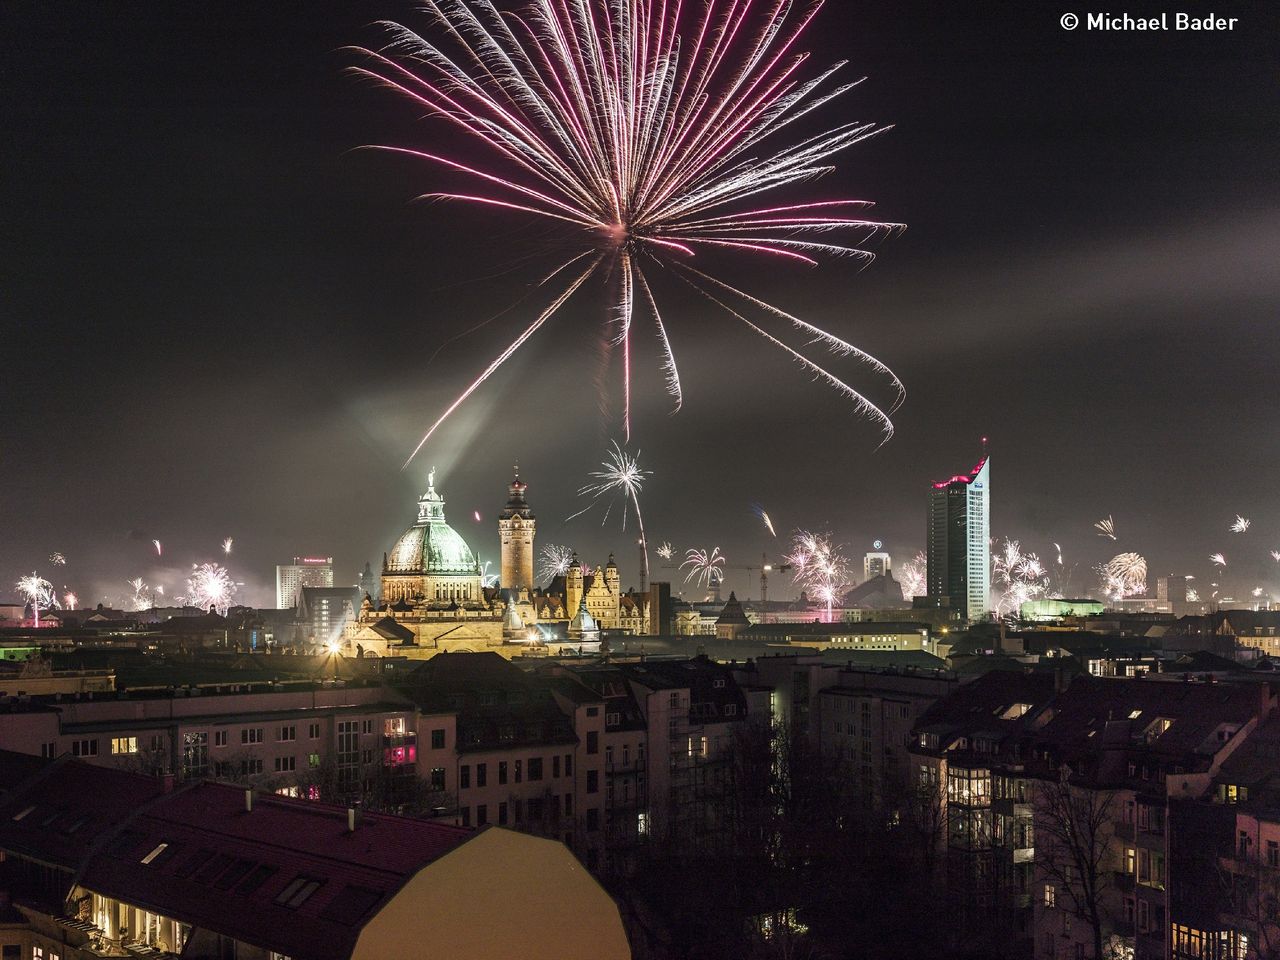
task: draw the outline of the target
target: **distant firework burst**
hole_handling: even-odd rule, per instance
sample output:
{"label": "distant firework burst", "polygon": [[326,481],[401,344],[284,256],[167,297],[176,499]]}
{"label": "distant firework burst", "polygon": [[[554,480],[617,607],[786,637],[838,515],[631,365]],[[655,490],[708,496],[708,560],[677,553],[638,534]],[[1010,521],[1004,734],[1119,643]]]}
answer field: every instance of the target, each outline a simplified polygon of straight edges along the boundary
{"label": "distant firework burst", "polygon": [[793,581],[812,594],[824,605],[826,621],[831,622],[834,607],[840,603],[843,593],[849,588],[852,579],[849,570],[847,558],[843,555],[841,547],[833,543],[829,535],[800,530],[794,534],[791,553],[785,558],[793,567]]}
{"label": "distant firework burst", "polygon": [[138,577],[126,582],[132,590],[134,594],[130,600],[132,611],[144,611],[154,606],[154,596],[148,593],[149,587],[142,578]]}
{"label": "distant firework burst", "polygon": [[670,542],[665,540],[657,547],[656,551],[660,558],[666,561],[671,561],[674,551]]}
{"label": "distant firework burst", "polygon": [[21,577],[16,584],[16,588],[31,607],[35,626],[40,627],[40,613],[42,609],[47,611],[58,606],[58,597],[51,583],[33,571],[32,574]]}
{"label": "distant firework burst", "polygon": [[1270,553],[1272,559],[1277,562],[1280,562],[1280,550],[1272,550]]}
{"label": "distant firework burst", "polygon": [[1251,525],[1251,520],[1238,514],[1229,529],[1232,533],[1243,533],[1247,532]]}
{"label": "distant firework burst", "polygon": [[993,555],[992,562],[993,578],[1000,588],[995,604],[997,614],[1003,616],[1017,615],[1023,603],[1050,595],[1050,579],[1042,563],[1036,554],[1022,551],[1019,541],[1006,539],[1000,551]]}
{"label": "distant firework burst", "polygon": [[1096,568],[1101,580],[1102,591],[1109,600],[1120,600],[1146,592],[1147,562],[1139,553],[1125,552],[1117,555],[1110,560]]}
{"label": "distant firework burst", "polygon": [[539,575],[546,582],[567,573],[575,555],[573,550],[568,546],[556,544],[548,544],[541,549],[539,557]]}
{"label": "distant firework burst", "polygon": [[1108,517],[1095,523],[1094,527],[1099,531],[1098,536],[1108,538],[1113,541],[1117,540],[1115,529],[1115,524],[1113,518],[1109,515]]}
{"label": "distant firework burst", "polygon": [[[696,254],[723,251],[815,266],[821,258],[850,257],[869,263],[868,244],[902,227],[864,217],[869,201],[847,199],[771,202],[766,198],[780,189],[799,186],[832,170],[833,155],[888,129],[872,123],[849,122],[794,140],[778,137],[789,125],[857,86],[832,81],[844,63],[806,74],[802,38],[822,4],[710,0],[687,12],[662,0],[532,0],[522,15],[504,14],[494,5],[438,0],[424,5],[440,44],[395,23],[381,23],[388,41],[377,49],[355,48],[367,64],[352,69],[411,102],[413,109],[440,118],[477,147],[467,161],[421,149],[388,145],[367,147],[425,162],[473,186],[425,193],[420,199],[457,201],[533,218],[559,229],[566,254],[540,282],[547,306],[430,425],[410,461],[448,417],[559,310],[590,277],[610,285],[609,346],[620,351],[624,435],[630,440],[633,323],[641,312],[651,321],[666,388],[677,411],[683,401],[680,373],[650,278],[678,279],[832,388],[891,437],[891,414],[905,397],[901,382],[884,364],[855,346],[695,267]],[[816,344],[841,357],[853,356],[890,382],[895,396],[887,411],[800,350]],[[800,341],[784,343],[788,324]]]}
{"label": "distant firework burst", "polygon": [[233,538],[227,536],[222,543],[222,548],[225,555],[230,555],[233,547]]}
{"label": "distant firework burst", "polygon": [[687,568],[685,579],[686,584],[692,581],[707,589],[713,584],[723,582],[725,557],[721,553],[718,547],[713,547],[711,551],[692,547],[686,551],[686,558],[681,564],[682,569]]}
{"label": "distant firework burst", "polygon": [[49,555],[49,562],[55,565],[64,566],[66,565],[67,561],[64,555],[60,552],[55,551]]}
{"label": "distant firework burst", "polygon": [[78,609],[79,605],[79,600],[77,595],[73,592],[68,590],[63,594],[63,606],[65,609],[72,610]]}
{"label": "distant firework burst", "polygon": [[647,582],[649,572],[647,543],[639,501],[639,495],[646,478],[652,475],[652,471],[643,470],[639,465],[639,451],[633,456],[622,449],[615,440],[601,465],[601,469],[588,474],[593,480],[579,489],[579,496],[591,496],[591,504],[567,519],[571,520],[580,516],[601,500],[608,500],[602,524],[606,523],[615,498],[621,498],[623,506],[622,526],[625,531],[628,509],[634,509],[641,542],[642,576]]}
{"label": "distant firework burst", "polygon": [[1224,567],[1227,565],[1227,561],[1224,555],[1221,552],[1210,555],[1209,559],[1212,564],[1219,567]]}
{"label": "distant firework burst", "polygon": [[924,551],[918,551],[912,558],[902,563],[896,571],[896,579],[900,581],[905,601],[927,595],[927,557]]}
{"label": "distant firework burst", "polygon": [[225,615],[229,608],[237,587],[225,568],[215,563],[194,564],[187,582],[187,595],[181,599],[185,604]]}
{"label": "distant firework burst", "polygon": [[161,556],[163,551],[162,550],[162,545],[160,540],[154,539],[152,542],[157,556]]}

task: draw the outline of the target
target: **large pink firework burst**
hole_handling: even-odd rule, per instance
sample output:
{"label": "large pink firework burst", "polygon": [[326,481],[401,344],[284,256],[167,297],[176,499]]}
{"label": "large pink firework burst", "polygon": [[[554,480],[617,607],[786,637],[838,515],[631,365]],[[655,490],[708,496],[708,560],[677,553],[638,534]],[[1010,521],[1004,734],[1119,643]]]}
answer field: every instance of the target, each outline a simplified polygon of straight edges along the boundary
{"label": "large pink firework burst", "polygon": [[[680,374],[650,278],[657,271],[677,277],[852,402],[857,412],[877,422],[886,440],[893,434],[890,415],[905,398],[902,383],[884,364],[847,341],[704,272],[695,254],[720,249],[815,265],[827,256],[873,259],[868,242],[901,226],[864,218],[869,202],[850,198],[761,204],[762,197],[828,173],[833,154],[890,128],[862,121],[843,123],[813,135],[787,140],[786,127],[857,85],[833,81],[843,62],[812,72],[799,42],[823,3],[772,0],[533,0],[519,13],[465,0],[428,0],[422,5],[440,39],[432,41],[397,23],[383,22],[389,41],[379,49],[356,48],[367,64],[355,69],[455,127],[485,156],[471,161],[423,149],[385,145],[368,147],[419,158],[471,181],[474,189],[425,193],[424,198],[464,201],[540,218],[564,228],[570,252],[541,282],[548,301],[536,317],[445,410],[420,440],[412,459],[442,423],[593,276],[606,277],[613,292],[610,339],[622,354],[623,429],[630,438],[633,322],[643,312],[651,321],[662,356],[666,387],[678,410],[682,397]],[[886,410],[800,350],[816,345],[863,362],[890,380],[895,397]],[[802,342],[784,342],[788,323]]]}

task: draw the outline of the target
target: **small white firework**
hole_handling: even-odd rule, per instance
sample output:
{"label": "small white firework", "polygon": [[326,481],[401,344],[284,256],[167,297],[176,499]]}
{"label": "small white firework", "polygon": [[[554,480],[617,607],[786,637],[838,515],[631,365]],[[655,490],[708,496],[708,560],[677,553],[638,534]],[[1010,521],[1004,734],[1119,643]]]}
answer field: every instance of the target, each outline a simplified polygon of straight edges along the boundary
{"label": "small white firework", "polygon": [[1247,531],[1251,525],[1251,520],[1238,514],[1230,527],[1230,532],[1237,533],[1243,533]]}
{"label": "small white firework", "polygon": [[1216,566],[1223,567],[1227,566],[1227,561],[1224,555],[1221,552],[1212,554],[1209,558],[1210,562]]}

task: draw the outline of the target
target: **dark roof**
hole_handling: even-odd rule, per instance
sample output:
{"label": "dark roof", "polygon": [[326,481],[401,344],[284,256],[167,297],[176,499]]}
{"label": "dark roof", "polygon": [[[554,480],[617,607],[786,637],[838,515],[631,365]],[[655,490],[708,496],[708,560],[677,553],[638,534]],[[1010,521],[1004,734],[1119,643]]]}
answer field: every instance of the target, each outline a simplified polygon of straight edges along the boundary
{"label": "dark roof", "polygon": [[815,621],[808,623],[785,623],[753,624],[740,631],[739,638],[777,641],[790,636],[823,637],[845,635],[928,632],[928,623],[895,621],[875,621],[826,623]]}
{"label": "dark roof", "polygon": [[384,616],[370,626],[371,630],[387,641],[398,643],[404,645],[415,643],[415,635],[413,631],[399,623],[392,616]]}
{"label": "dark roof", "polygon": [[737,599],[735,594],[732,590],[730,596],[716,622],[717,626],[722,625],[746,625],[750,623],[744,612],[742,605]]}
{"label": "dark roof", "polygon": [[205,781],[167,792],[163,781],[93,766],[64,757],[27,778],[0,800],[0,848],[74,870],[84,887],[275,952],[324,960],[349,957],[364,921],[420,869],[473,836],[467,828],[366,813],[350,832],[346,809],[267,795],[255,795],[248,811],[244,789]]}

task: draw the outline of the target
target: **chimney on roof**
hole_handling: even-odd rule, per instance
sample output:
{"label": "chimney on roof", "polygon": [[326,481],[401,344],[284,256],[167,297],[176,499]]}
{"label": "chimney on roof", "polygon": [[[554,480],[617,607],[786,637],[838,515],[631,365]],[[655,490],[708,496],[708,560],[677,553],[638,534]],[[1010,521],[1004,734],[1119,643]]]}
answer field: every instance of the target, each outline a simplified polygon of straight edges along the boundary
{"label": "chimney on roof", "polygon": [[355,832],[359,820],[357,807],[348,807],[347,812],[347,828],[348,832]]}
{"label": "chimney on roof", "polygon": [[252,788],[246,788],[244,794],[245,812],[247,813],[252,811],[253,805],[254,792]]}

